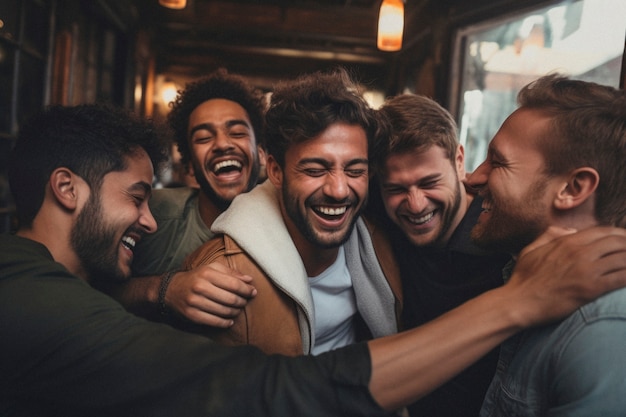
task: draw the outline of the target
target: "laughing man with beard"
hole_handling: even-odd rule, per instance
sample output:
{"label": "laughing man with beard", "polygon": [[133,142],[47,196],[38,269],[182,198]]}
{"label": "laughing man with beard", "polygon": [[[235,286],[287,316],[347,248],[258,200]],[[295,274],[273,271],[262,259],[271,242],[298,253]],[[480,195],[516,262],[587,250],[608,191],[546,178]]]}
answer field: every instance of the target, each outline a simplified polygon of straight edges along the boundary
{"label": "laughing man with beard", "polygon": [[[626,217],[626,173],[623,166],[626,156],[626,94],[624,90],[553,74],[542,77],[523,88],[518,95],[518,107],[505,121],[489,144],[487,158],[474,172],[468,181],[484,198],[481,215],[471,233],[472,239],[481,247],[505,250],[517,257],[523,247],[550,227],[584,230],[597,225],[624,226]],[[503,343],[496,373],[487,393],[480,413],[481,417],[534,417],[547,416],[578,417],[589,416],[620,417],[626,414],[626,362],[623,355],[626,342],[626,290],[621,289],[583,306],[561,322],[520,333]],[[511,271],[508,267],[503,274],[507,280]]]}
{"label": "laughing man with beard", "polygon": [[[391,234],[402,277],[404,304],[402,319],[404,328],[413,328],[423,325],[482,293],[502,285],[502,269],[510,259],[510,255],[497,249],[492,251],[483,250],[471,242],[470,232],[481,212],[482,198],[465,190],[464,148],[458,141],[456,124],[450,113],[432,99],[414,94],[404,94],[388,99],[380,110],[391,124],[391,134],[388,140],[380,142],[373,153],[376,176],[372,184],[368,216],[386,224]],[[410,416],[465,417],[477,417],[484,395],[495,372],[499,350],[495,349],[448,383],[408,407]]]}
{"label": "laughing man with beard", "polygon": [[183,166],[189,167],[199,187],[164,188],[154,191],[150,206],[158,225],[158,231],[144,239],[136,248],[132,269],[134,278],[124,285],[106,290],[130,310],[145,317],[162,319],[163,313],[181,315],[196,323],[227,328],[248,299],[257,292],[249,283],[250,278],[219,266],[203,266],[192,271],[178,272],[185,257],[215,235],[210,229],[214,219],[228,207],[235,196],[249,191],[259,182],[260,159],[263,155],[260,138],[263,128],[264,97],[242,78],[221,69],[206,77],[188,84],[171,104],[168,122],[173,131]]}
{"label": "laughing man with beard", "polygon": [[212,230],[220,235],[205,244],[188,259],[188,266],[193,268],[216,261],[251,276],[258,295],[249,301],[230,329],[202,329],[215,340],[228,345],[249,344],[258,346],[267,353],[280,353],[290,355],[317,354],[364,340],[397,332],[397,315],[401,301],[399,275],[388,248],[380,238],[382,231],[368,228],[360,216],[368,195],[370,144],[382,131],[378,116],[366,103],[344,70],[328,73],[313,73],[276,87],[266,114],[267,138],[267,181],[248,193],[238,196],[227,210],[213,223]]}

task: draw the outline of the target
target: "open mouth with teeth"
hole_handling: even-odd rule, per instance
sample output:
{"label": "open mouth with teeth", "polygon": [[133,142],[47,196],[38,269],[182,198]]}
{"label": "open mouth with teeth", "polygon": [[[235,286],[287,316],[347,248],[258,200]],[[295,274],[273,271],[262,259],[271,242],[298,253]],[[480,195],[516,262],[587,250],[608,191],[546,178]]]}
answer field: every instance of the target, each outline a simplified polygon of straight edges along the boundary
{"label": "open mouth with teeth", "polygon": [[229,160],[220,161],[213,166],[212,171],[215,175],[219,176],[220,175],[227,174],[235,172],[240,173],[243,167],[241,161],[231,159]]}
{"label": "open mouth with teeth", "polygon": [[313,211],[319,216],[325,219],[330,220],[338,220],[346,214],[348,207],[346,206],[337,207],[323,206],[316,206],[312,207]]}
{"label": "open mouth with teeth", "polygon": [[406,219],[409,223],[417,225],[421,225],[426,223],[430,221],[434,216],[435,212],[433,211],[423,216],[418,217],[412,216],[405,216]]}
{"label": "open mouth with teeth", "polygon": [[136,240],[129,236],[123,236],[122,239],[122,245],[128,249],[128,250],[133,251],[136,244]]}

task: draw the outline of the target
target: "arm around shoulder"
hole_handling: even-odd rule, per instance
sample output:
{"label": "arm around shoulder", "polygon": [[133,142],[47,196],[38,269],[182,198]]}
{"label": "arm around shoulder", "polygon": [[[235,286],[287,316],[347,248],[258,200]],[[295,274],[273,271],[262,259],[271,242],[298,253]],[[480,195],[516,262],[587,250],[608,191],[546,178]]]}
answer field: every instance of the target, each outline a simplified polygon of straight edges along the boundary
{"label": "arm around shoulder", "polygon": [[501,287],[482,294],[427,324],[403,333],[369,342],[372,356],[372,376],[370,388],[375,399],[384,407],[391,410],[419,399],[460,372],[506,339],[522,329],[562,319],[587,302],[626,284],[626,230],[613,228],[592,228],[584,231],[555,238],[549,233],[544,235],[520,254],[517,265],[509,282]]}

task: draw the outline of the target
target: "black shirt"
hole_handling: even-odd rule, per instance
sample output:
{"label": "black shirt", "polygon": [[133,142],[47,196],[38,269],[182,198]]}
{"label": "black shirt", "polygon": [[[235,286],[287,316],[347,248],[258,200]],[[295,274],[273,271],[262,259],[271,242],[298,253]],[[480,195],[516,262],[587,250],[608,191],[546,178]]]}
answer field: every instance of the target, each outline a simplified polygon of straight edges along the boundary
{"label": "black shirt", "polygon": [[[447,246],[443,249],[425,248],[416,248],[402,236],[398,235],[395,245],[401,270],[404,296],[403,323],[405,329],[416,327],[427,322],[460,305],[466,301],[503,284],[502,269],[510,259],[509,254],[487,252],[474,245],[470,239],[470,232],[480,214],[482,199],[475,197],[462,221],[454,232]],[[417,417],[474,417],[478,415],[485,393],[494,374],[498,356],[498,349],[494,349],[481,360],[436,391],[409,407],[410,415]]]}

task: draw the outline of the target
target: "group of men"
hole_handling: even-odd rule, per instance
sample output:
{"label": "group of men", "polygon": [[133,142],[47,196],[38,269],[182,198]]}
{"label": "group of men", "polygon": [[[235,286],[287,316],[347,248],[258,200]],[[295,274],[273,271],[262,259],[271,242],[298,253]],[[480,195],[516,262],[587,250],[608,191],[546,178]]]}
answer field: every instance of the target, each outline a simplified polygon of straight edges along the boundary
{"label": "group of men", "polygon": [[[342,71],[315,73],[276,86],[269,105],[239,77],[220,71],[181,90],[169,117],[184,164],[188,164],[200,188],[151,190],[151,177],[165,157],[152,127],[117,109],[88,106],[49,109],[21,129],[9,172],[21,226],[15,236],[2,236],[0,262],[0,303],[4,344],[2,348],[0,409],[6,415],[385,415],[406,406],[412,416],[620,415],[626,378],[619,351],[626,337],[626,289],[599,297],[626,284],[626,233],[623,229],[626,207],[620,199],[626,180],[621,164],[626,154],[626,97],[624,91],[556,76],[546,76],[521,90],[520,105],[492,140],[487,160],[467,178],[453,119],[446,110],[428,98],[405,94],[389,99],[380,110],[370,109],[347,74]],[[129,309],[152,320],[140,319],[86,283],[112,295]],[[267,180],[257,186],[260,166],[265,165]],[[157,323],[164,320],[185,332]]]}

